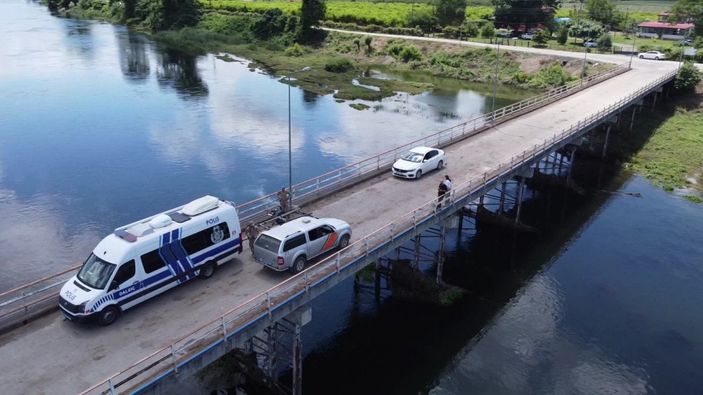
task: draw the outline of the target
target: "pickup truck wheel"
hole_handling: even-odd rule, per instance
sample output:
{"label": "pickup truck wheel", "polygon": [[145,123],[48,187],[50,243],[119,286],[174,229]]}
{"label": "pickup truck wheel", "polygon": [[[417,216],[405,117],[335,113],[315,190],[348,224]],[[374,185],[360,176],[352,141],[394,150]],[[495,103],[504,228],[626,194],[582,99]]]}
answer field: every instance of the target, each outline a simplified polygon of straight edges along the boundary
{"label": "pickup truck wheel", "polygon": [[113,306],[108,306],[101,311],[98,316],[98,323],[102,326],[107,326],[115,322],[120,315],[120,311],[117,307]]}
{"label": "pickup truck wheel", "polygon": [[198,278],[203,279],[207,279],[211,277],[214,274],[216,266],[213,262],[208,262],[201,267],[199,271]]}
{"label": "pickup truck wheel", "polygon": [[340,250],[346,248],[349,244],[350,239],[349,235],[344,235],[341,239],[339,243],[339,248]]}
{"label": "pickup truck wheel", "polygon": [[301,256],[297,258],[296,259],[291,267],[291,271],[294,273],[298,273],[304,270],[306,263],[306,258],[303,256]]}

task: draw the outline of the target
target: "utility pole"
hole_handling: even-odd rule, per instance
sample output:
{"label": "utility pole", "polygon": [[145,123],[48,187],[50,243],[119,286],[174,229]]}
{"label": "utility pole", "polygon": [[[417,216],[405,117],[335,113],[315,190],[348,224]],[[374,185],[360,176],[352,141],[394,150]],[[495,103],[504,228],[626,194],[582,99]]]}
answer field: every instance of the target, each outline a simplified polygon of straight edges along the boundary
{"label": "utility pole", "polygon": [[492,122],[494,122],[495,118],[497,87],[499,72],[499,43],[497,39],[496,41],[496,61],[494,81],[493,91],[492,104],[491,108],[492,110]]}

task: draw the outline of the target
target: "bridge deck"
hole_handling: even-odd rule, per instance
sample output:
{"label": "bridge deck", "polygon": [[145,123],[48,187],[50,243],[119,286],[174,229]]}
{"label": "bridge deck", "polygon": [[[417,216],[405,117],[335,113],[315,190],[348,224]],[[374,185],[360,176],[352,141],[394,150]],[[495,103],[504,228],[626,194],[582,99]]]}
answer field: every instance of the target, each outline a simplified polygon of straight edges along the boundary
{"label": "bridge deck", "polygon": [[[227,310],[289,277],[288,273],[275,273],[256,264],[246,250],[242,255],[224,267],[209,280],[195,282],[167,293],[148,303],[129,311],[114,325],[106,328],[71,324],[55,313],[0,337],[0,369],[3,373],[0,382],[4,393],[76,393],[96,383],[159,348],[167,346],[203,322],[215,319]],[[386,174],[375,177],[304,207],[316,215],[339,217],[351,223],[355,239],[372,232],[436,196],[436,187],[444,173],[450,174],[457,184],[477,177],[525,150],[658,78],[676,67],[675,63],[634,60],[633,70],[491,129],[447,148],[448,167],[440,173],[431,173],[417,181],[400,180]]]}

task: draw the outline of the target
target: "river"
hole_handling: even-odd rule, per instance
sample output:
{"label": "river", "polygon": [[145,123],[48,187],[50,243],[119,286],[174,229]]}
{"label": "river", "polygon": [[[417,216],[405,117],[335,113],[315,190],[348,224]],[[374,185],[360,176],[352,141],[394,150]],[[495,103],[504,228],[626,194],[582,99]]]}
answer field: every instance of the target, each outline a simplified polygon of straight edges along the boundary
{"label": "river", "polygon": [[[524,209],[524,221],[541,229],[538,235],[520,235],[484,227],[449,237],[450,254],[445,269],[445,281],[469,289],[468,295],[453,307],[441,308],[400,300],[385,290],[380,298],[349,280],[313,302],[313,321],[304,328],[304,394],[494,394],[537,393],[579,394],[702,393],[700,370],[703,365],[703,244],[703,207],[652,187],[646,180],[609,167],[600,181],[591,176],[602,171],[591,162],[574,176],[590,192],[585,198],[532,190]],[[243,202],[287,184],[287,86],[260,71],[250,71],[245,62],[223,62],[212,56],[188,56],[119,27],[104,23],[55,18],[37,3],[13,0],[0,2],[0,90],[0,256],[5,270],[0,274],[0,290],[79,262],[102,236],[118,226],[208,193]],[[452,87],[414,96],[402,94],[371,105],[371,110],[358,111],[327,96],[318,96],[292,89],[293,180],[298,181],[452,124],[488,109],[490,89]],[[622,192],[639,192],[640,198]]]}

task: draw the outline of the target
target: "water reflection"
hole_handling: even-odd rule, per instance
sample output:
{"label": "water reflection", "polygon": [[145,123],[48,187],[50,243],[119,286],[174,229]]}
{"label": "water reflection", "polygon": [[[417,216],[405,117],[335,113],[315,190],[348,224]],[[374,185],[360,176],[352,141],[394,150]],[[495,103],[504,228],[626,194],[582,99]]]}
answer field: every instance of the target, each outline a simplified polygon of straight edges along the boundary
{"label": "water reflection", "polygon": [[147,54],[147,40],[141,35],[129,31],[125,34],[117,34],[117,41],[118,49],[120,60],[120,65],[123,75],[129,80],[135,82],[146,82],[150,71],[149,58]]}
{"label": "water reflection", "polygon": [[183,99],[201,99],[208,95],[208,89],[206,84],[199,75],[198,62],[198,56],[189,54],[179,50],[168,47],[158,46],[156,55],[157,57],[158,67],[156,71],[157,80],[161,86],[167,86],[173,88]]}

